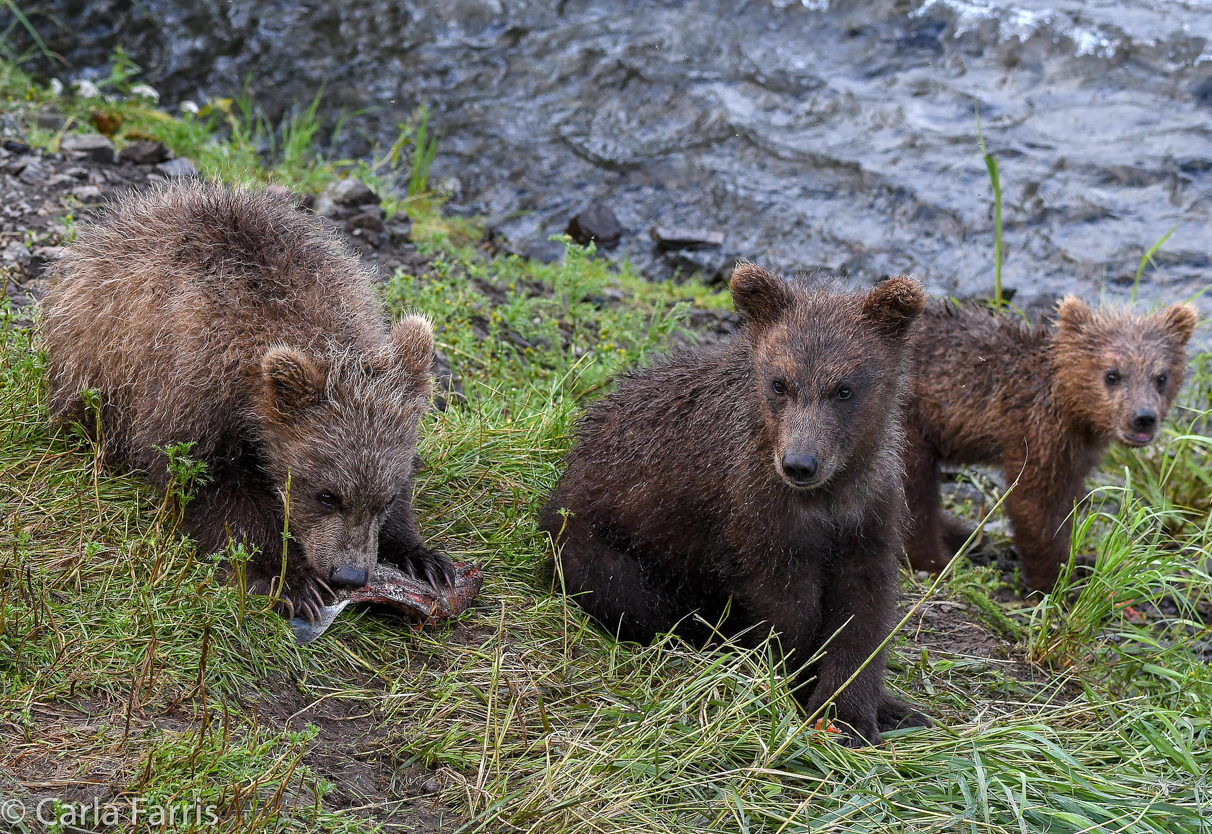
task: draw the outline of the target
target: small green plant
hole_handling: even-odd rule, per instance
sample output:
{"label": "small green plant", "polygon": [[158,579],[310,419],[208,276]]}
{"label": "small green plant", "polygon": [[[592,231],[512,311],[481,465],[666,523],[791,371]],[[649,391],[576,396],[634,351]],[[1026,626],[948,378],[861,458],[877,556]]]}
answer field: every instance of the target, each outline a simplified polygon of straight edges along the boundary
{"label": "small green plant", "polygon": [[1160,248],[1173,234],[1177,230],[1178,226],[1177,224],[1167,231],[1143,256],[1133,281],[1133,287],[1129,302],[1135,302],[1137,291],[1139,287],[1140,280],[1148,263],[1153,263],[1156,269],[1156,262],[1153,261],[1153,257]]}
{"label": "small green plant", "polygon": [[163,506],[165,517],[169,520],[171,528],[175,528],[180,522],[187,504],[196,496],[198,488],[208,483],[211,479],[206,470],[206,463],[190,457],[194,442],[182,442],[155,448],[166,455],[169,478]]}
{"label": "small green plant", "polygon": [[315,138],[320,126],[318,112],[323,92],[322,88],[308,106],[300,111],[293,111],[283,119],[280,129],[280,152],[274,154],[278,160],[278,170],[287,169],[293,172],[293,179],[297,181],[304,178],[308,170],[315,166],[307,163],[315,158]]}
{"label": "small green plant", "polygon": [[415,130],[412,140],[413,151],[410,166],[410,174],[406,193],[408,197],[417,197],[427,192],[429,174],[436,156],[440,135],[428,136],[429,107],[423,105],[420,109],[417,117]]}
{"label": "small green plant", "polygon": [[1089,542],[1095,542],[1096,558],[1093,570],[1078,572],[1075,557],[1062,567],[1056,585],[1032,613],[1030,652],[1033,659],[1054,668],[1066,668],[1087,655],[1112,616],[1133,605],[1148,602],[1155,604],[1164,596],[1185,607],[1190,599],[1183,586],[1189,583],[1190,556],[1181,549],[1168,546],[1167,521],[1173,509],[1145,506],[1133,491],[1130,480],[1124,487],[1104,487],[1096,492],[1112,495],[1119,501],[1116,513],[1091,512],[1074,525],[1072,553],[1080,554]]}
{"label": "small green plant", "polygon": [[110,61],[110,73],[107,78],[97,81],[96,85],[99,89],[125,96],[130,94],[133,81],[143,72],[143,68],[137,64],[123,47],[119,46],[113,50]]}

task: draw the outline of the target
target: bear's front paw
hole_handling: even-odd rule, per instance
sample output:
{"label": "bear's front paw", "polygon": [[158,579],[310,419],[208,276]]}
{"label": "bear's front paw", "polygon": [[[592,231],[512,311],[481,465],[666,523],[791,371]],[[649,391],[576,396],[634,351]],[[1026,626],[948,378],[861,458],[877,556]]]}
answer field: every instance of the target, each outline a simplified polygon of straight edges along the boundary
{"label": "bear's front paw", "polygon": [[435,550],[423,549],[410,554],[405,558],[396,562],[397,566],[415,578],[427,582],[439,591],[447,591],[453,588],[455,577],[455,568],[450,559],[444,554]]}
{"label": "bear's front paw", "polygon": [[279,575],[264,576],[253,579],[248,586],[249,593],[265,596],[277,596],[276,609],[289,620],[297,615],[307,619],[313,626],[320,618],[320,612],[333,597],[333,591],[323,580],[312,576],[293,576],[287,575],[285,586],[278,595],[277,591]]}
{"label": "bear's front paw", "polygon": [[847,747],[854,748],[882,744],[882,738],[876,721],[872,718],[853,719],[849,723],[840,719],[834,723],[842,733],[836,737],[837,741]]}
{"label": "bear's front paw", "polygon": [[915,709],[910,705],[885,693],[882,697],[878,708],[877,717],[879,729],[884,732],[909,727],[928,727],[933,724],[928,717]]}

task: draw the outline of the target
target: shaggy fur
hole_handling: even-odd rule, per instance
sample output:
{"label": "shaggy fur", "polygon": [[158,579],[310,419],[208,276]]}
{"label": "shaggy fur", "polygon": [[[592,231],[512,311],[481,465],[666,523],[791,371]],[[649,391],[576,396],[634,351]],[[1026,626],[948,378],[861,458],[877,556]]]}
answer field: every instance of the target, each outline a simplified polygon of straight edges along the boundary
{"label": "shaggy fur", "polygon": [[[887,637],[894,608],[904,509],[900,470],[901,445],[902,353],[908,330],[926,302],[921,285],[907,277],[889,279],[865,295],[809,291],[751,265],[741,265],[730,280],[734,299],[748,328],[726,344],[686,352],[634,373],[587,412],[564,473],[541,515],[541,527],[556,539],[564,587],[589,614],[624,639],[646,642],[670,629],[697,643],[705,643],[731,603],[724,631],[749,644],[763,640],[757,624],[776,630],[790,669],[803,666],[838,629],[822,660],[799,671],[797,694],[810,712],[823,705]],[[927,720],[883,691],[884,660],[881,653],[835,700],[837,720],[849,728],[855,741],[880,742],[880,730]]]}
{"label": "shaggy fur", "polygon": [[271,593],[282,568],[285,488],[289,478],[289,547],[283,596],[289,610],[312,611],[331,580],[353,583],[381,558],[438,584],[449,583],[453,572],[446,556],[425,548],[414,520],[410,493],[418,423],[430,400],[432,328],[421,316],[405,317],[388,334],[382,312],[372,296],[373,277],[355,258],[345,253],[317,219],[265,195],[194,184],[127,198],[82,234],[58,266],[57,282],[44,304],[43,340],[49,352],[50,411],[56,420],[86,420],[80,389],[95,389],[101,398],[102,449],[109,460],[142,473],[163,488],[168,478],[165,455],[156,447],[193,442],[192,456],[206,463],[209,480],[186,510],[185,525],[204,551],[222,550],[230,537],[259,550],[248,569],[254,591]]}
{"label": "shaggy fur", "polygon": [[1185,346],[1198,320],[1193,308],[1179,303],[1150,316],[1111,310],[1095,313],[1081,300],[1069,296],[1059,304],[1057,325],[1028,327],[1018,316],[994,315],[988,308],[932,303],[911,340],[913,397],[908,422],[910,434],[906,458],[906,487],[913,527],[906,548],[915,569],[940,571],[971,532],[940,513],[938,464],[988,464],[1000,467],[1008,480],[1020,480],[1005,501],[1026,580],[1031,589],[1047,591],[1054,584],[1060,563],[1069,557],[1071,515],[1085,478],[1111,440],[1142,447],[1153,440],[1184,378]]}

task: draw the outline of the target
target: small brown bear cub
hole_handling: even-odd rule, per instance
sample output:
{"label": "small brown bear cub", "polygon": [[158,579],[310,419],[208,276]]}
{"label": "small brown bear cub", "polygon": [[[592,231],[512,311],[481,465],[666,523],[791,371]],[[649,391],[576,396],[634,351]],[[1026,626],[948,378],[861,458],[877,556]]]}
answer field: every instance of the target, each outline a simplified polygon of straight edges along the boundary
{"label": "small brown bear cub", "polygon": [[[438,586],[448,586],[454,573],[447,557],[425,547],[413,516],[411,490],[419,419],[430,403],[433,333],[427,319],[405,316],[388,334],[384,314],[372,295],[373,277],[315,218],[265,194],[192,184],[129,197],[81,234],[58,267],[58,280],[44,304],[43,338],[47,349],[50,410],[56,420],[79,420],[91,428],[80,391],[91,388],[101,396],[101,446],[108,460],[143,473],[160,488],[169,482],[164,446],[190,441],[194,458],[206,463],[209,479],[186,509],[184,523],[203,552],[222,550],[230,538],[257,551],[247,570],[251,590],[266,595],[280,590],[286,611],[314,617],[333,584],[360,586],[380,558]],[[281,573],[288,483],[290,537],[283,588],[276,588]]]}
{"label": "small brown bear cub", "polygon": [[[671,631],[704,645],[732,599],[724,630],[750,646],[774,629],[790,667],[801,667],[833,636],[822,659],[799,673],[797,696],[810,714],[826,703],[888,636],[895,605],[905,506],[901,483],[903,351],[911,326],[926,304],[923,288],[908,276],[888,279],[865,295],[809,290],[744,263],[733,272],[730,289],[747,328],[728,343],[681,353],[631,375],[587,411],[563,475],[541,515],[541,527],[556,540],[564,590],[605,627],[625,639],[649,643],[657,633]],[[928,719],[886,693],[882,652],[835,698],[836,720],[851,733],[850,742],[880,743],[882,729],[928,724]]]}
{"label": "small brown bear cub", "polygon": [[911,339],[911,404],[907,423],[906,488],[913,524],[906,546],[911,563],[918,570],[941,571],[972,532],[941,513],[939,463],[999,465],[1008,481],[1019,480],[1005,501],[1027,585],[1033,590],[1050,591],[1069,552],[1074,503],[1082,493],[1084,480],[1111,440],[1141,447],[1153,441],[1183,380],[1186,346],[1198,319],[1192,307],[1180,303],[1151,315],[1091,310],[1082,300],[1068,296],[1059,305],[1056,325],[1028,327],[1019,316],[997,315],[982,306],[932,302]]}

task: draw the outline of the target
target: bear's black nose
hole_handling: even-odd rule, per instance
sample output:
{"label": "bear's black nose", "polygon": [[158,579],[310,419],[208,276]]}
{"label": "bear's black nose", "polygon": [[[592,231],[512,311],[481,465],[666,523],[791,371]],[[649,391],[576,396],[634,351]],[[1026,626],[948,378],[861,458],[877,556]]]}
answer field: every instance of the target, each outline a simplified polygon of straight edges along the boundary
{"label": "bear's black nose", "polygon": [[1141,431],[1149,430],[1155,427],[1157,420],[1156,412],[1149,410],[1142,410],[1135,414],[1132,425],[1136,430]]}
{"label": "bear's black nose", "polygon": [[366,585],[368,580],[368,574],[367,570],[348,565],[333,567],[330,573],[330,580],[333,584],[352,587],[360,587]]}
{"label": "bear's black nose", "polygon": [[782,457],[781,464],[782,468],[787,477],[796,482],[806,482],[811,480],[815,475],[818,469],[817,459],[812,455],[797,455],[789,454]]}

